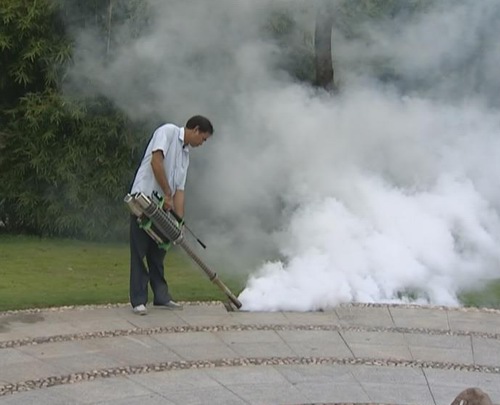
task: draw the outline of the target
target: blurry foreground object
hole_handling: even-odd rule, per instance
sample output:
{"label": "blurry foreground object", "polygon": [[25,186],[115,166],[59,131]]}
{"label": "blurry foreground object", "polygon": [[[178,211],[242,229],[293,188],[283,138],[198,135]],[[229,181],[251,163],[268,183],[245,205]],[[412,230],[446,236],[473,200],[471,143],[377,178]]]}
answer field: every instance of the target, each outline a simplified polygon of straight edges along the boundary
{"label": "blurry foreground object", "polygon": [[485,392],[478,388],[467,388],[458,395],[450,405],[493,405],[493,404],[490,398]]}

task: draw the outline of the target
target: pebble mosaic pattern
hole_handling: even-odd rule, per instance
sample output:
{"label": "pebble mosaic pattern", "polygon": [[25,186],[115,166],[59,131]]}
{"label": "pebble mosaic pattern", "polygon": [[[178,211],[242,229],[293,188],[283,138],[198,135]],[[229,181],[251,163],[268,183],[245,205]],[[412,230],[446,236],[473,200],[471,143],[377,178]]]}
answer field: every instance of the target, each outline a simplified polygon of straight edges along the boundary
{"label": "pebble mosaic pattern", "polygon": [[154,372],[191,369],[196,369],[220,367],[263,366],[294,365],[332,365],[355,366],[382,366],[465,371],[495,374],[500,374],[500,367],[493,367],[473,365],[465,365],[450,363],[408,360],[366,359],[360,358],[350,359],[342,359],[326,357],[273,357],[269,358],[244,358],[211,360],[162,362],[154,364],[109,368],[71,374],[27,381],[0,386],[0,396],[28,390],[44,388],[59,385],[119,376],[142,374]]}
{"label": "pebble mosaic pattern", "polygon": [[[401,304],[359,303],[339,304],[336,308],[393,308],[424,309],[433,309],[462,312],[470,312],[475,313],[479,312],[500,314],[500,309],[468,307],[451,307],[427,305]],[[54,307],[4,311],[0,313],[0,317],[6,315],[22,313],[37,313],[49,311],[56,312],[60,312],[70,310],[83,310],[105,308],[118,308],[129,307],[131,304],[105,304],[103,305],[92,305],[70,306]],[[192,301],[188,302],[181,302],[185,306],[219,306],[224,305],[219,301]]]}
{"label": "pebble mosaic pattern", "polygon": [[184,326],[124,329],[61,335],[23,339],[0,342],[0,349],[7,348],[11,348],[48,343],[96,339],[113,337],[147,335],[174,333],[199,332],[233,332],[256,331],[326,331],[349,332],[383,332],[407,334],[419,334],[453,336],[472,336],[495,340],[500,340],[500,334],[469,331],[457,331],[419,328],[385,327],[358,327],[331,325],[232,325],[210,326]]}
{"label": "pebble mosaic pattern", "polygon": [[[377,366],[467,371],[491,374],[500,374],[500,367],[465,364],[412,360],[317,357],[252,357],[250,358],[236,358],[212,360],[176,361],[100,369],[19,382],[12,384],[0,385],[0,397],[19,392],[79,382],[120,376],[142,374],[173,370],[198,369],[220,367],[299,365]],[[456,336],[472,336],[496,340],[500,340],[500,333],[487,333],[455,330],[391,327],[367,327],[361,326],[268,324],[266,325],[231,325],[209,326],[183,326],[123,329],[41,337],[0,342],[0,349],[11,348],[48,343],[107,338],[112,337],[194,332],[260,331],[264,330],[283,331],[327,331],[350,332],[386,332],[406,334],[418,334]],[[59,311],[101,308],[124,307],[124,304],[113,305],[36,309],[2,312],[0,316],[16,314],[35,314],[44,311]],[[490,309],[462,308],[424,307],[449,311],[480,312],[500,314],[500,310]],[[348,304],[340,307],[372,307],[423,308],[419,306],[384,305],[379,304]],[[189,303],[183,305],[221,305],[218,301],[217,302]],[[344,403],[311,404],[312,405],[356,405]],[[356,404],[360,405],[378,405],[376,404]]]}

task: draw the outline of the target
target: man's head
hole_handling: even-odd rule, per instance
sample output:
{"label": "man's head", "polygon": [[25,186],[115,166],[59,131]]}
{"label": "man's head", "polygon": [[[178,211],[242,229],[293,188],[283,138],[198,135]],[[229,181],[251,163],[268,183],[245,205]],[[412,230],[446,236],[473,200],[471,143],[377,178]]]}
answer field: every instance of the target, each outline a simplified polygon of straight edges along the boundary
{"label": "man's head", "polygon": [[210,121],[205,117],[197,115],[190,118],[187,122],[185,126],[184,139],[184,144],[192,147],[196,147],[202,145],[213,133],[213,127]]}

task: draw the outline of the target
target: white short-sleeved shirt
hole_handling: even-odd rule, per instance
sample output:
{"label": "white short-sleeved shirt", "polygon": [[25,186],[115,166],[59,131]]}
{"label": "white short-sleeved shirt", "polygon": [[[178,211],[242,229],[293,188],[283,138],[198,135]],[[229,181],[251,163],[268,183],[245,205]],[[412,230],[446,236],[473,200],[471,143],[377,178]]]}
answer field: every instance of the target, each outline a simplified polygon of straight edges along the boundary
{"label": "white short-sleeved shirt", "polygon": [[184,129],[172,124],[166,124],[156,129],[146,149],[144,156],[138,169],[131,190],[131,194],[142,192],[150,197],[155,190],[162,196],[165,194],[155,179],[151,164],[152,157],[152,153],[159,150],[163,152],[164,159],[163,162],[164,168],[172,195],[178,190],[184,190],[186,182],[188,166],[189,166],[189,146],[184,146]]}

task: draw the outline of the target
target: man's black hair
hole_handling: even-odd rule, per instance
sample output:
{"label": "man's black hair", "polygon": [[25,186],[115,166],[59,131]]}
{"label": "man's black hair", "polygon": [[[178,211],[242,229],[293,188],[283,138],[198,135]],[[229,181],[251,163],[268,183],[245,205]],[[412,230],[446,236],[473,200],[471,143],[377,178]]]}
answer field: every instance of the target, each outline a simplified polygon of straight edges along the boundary
{"label": "man's black hair", "polygon": [[209,119],[205,117],[200,115],[197,115],[192,117],[188,120],[186,124],[186,128],[191,129],[198,127],[201,132],[207,132],[211,134],[212,135],[214,131],[213,128],[212,124]]}

